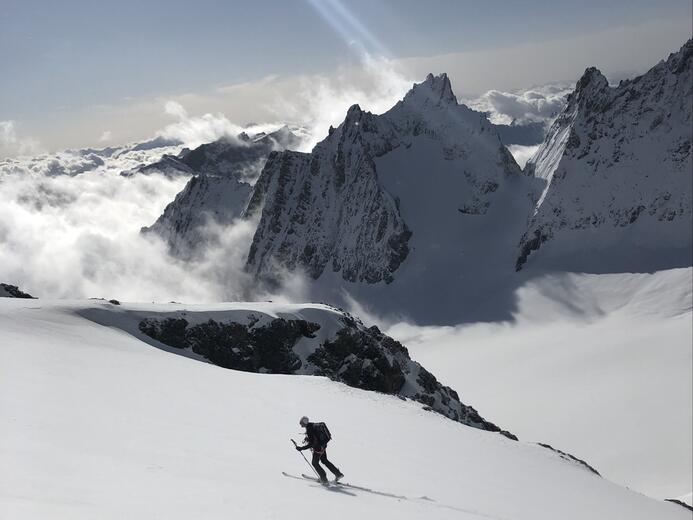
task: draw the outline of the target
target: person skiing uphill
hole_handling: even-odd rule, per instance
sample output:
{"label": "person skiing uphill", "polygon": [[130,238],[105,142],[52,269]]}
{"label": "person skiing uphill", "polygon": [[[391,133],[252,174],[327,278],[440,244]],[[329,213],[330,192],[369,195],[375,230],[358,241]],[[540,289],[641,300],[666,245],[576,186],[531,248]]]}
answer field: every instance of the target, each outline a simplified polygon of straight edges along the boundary
{"label": "person skiing uphill", "polygon": [[344,475],[328,460],[326,452],[327,443],[331,440],[331,434],[324,423],[310,423],[308,417],[304,416],[300,419],[299,424],[306,429],[305,438],[305,446],[296,446],[296,450],[300,451],[311,449],[313,453],[312,460],[312,464],[320,477],[321,483],[327,483],[326,473],[320,465],[321,461],[335,476],[335,481],[339,481]]}

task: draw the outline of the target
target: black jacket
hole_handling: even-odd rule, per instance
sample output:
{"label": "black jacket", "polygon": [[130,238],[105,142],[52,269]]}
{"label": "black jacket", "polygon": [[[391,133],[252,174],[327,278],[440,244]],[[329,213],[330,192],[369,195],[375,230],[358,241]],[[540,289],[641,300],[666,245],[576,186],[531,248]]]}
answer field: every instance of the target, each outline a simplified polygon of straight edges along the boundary
{"label": "black jacket", "polygon": [[301,451],[308,449],[312,449],[315,451],[323,451],[326,446],[321,443],[318,437],[316,429],[315,424],[310,422],[306,424],[305,445],[298,448]]}

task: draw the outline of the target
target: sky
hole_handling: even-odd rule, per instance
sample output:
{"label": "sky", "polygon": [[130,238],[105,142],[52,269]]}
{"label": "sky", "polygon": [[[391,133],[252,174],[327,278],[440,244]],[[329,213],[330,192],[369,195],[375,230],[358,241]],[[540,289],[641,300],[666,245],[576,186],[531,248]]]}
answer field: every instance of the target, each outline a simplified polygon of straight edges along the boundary
{"label": "sky", "polygon": [[99,144],[116,144],[149,136],[173,120],[163,107],[174,99],[192,115],[222,113],[236,124],[288,119],[316,108],[308,106],[318,83],[336,97],[355,95],[353,102],[375,101],[377,91],[400,95],[403,86],[422,79],[427,72],[449,72],[457,97],[476,96],[492,89],[513,90],[556,81],[575,81],[586,67],[594,64],[616,79],[640,73],[680,47],[691,36],[692,10],[690,0],[630,0],[566,2],[541,0],[493,1],[441,0],[426,2],[414,0],[268,0],[261,2],[209,0],[188,1],[168,0],[101,2],[74,0],[55,1],[0,0],[0,156]]}

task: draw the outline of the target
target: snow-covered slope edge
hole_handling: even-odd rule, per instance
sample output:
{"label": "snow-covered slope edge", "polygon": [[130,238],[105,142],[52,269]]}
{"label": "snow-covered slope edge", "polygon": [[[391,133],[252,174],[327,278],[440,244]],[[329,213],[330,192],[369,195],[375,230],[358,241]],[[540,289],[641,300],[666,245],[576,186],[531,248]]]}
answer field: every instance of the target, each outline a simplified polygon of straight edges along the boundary
{"label": "snow-covered slope edge", "polygon": [[[690,514],[678,505],[655,501],[604,480],[574,464],[568,464],[549,451],[456,423],[391,396],[353,389],[323,378],[255,374],[226,370],[149,347],[121,330],[123,315],[113,314],[112,328],[98,325],[78,315],[80,308],[106,309],[108,304],[93,302],[59,302],[0,299],[0,326],[4,337],[0,347],[0,411],[4,425],[0,434],[0,455],[12,472],[0,472],[0,516],[9,518],[106,519],[164,517],[170,519],[305,518],[307,503],[315,513],[339,520],[360,517],[411,519],[521,519],[686,519]],[[307,469],[286,438],[298,431],[297,418],[304,413],[328,422],[334,435],[329,456],[358,488],[325,489],[311,483],[282,477],[280,471],[299,473]],[[139,311],[156,311],[150,306],[140,306]]]}
{"label": "snow-covered slope edge", "polygon": [[422,403],[425,409],[437,412],[469,426],[500,433],[516,441],[515,436],[481,417],[475,409],[460,402],[457,392],[439,383],[433,374],[411,359],[406,348],[374,327],[367,328],[356,318],[340,310],[322,304],[282,304],[246,302],[218,305],[211,310],[198,306],[180,306],[175,310],[157,312],[151,304],[148,311],[111,306],[86,310],[81,314],[99,323],[112,324],[116,315],[118,324],[126,331],[156,346],[207,360],[222,367],[266,374],[292,374],[325,376],[353,387],[395,395]]}
{"label": "snow-covered slope edge", "polygon": [[610,88],[605,77],[595,68],[587,69],[570,96],[566,107],[554,123],[544,143],[526,166],[527,173],[548,182],[547,186],[539,199],[525,234],[522,238],[516,266],[519,271],[538,248],[537,260],[551,266],[570,270],[597,272],[651,271],[691,265],[691,208],[692,186],[691,133],[693,40],[689,40],[681,49],[643,75]]}

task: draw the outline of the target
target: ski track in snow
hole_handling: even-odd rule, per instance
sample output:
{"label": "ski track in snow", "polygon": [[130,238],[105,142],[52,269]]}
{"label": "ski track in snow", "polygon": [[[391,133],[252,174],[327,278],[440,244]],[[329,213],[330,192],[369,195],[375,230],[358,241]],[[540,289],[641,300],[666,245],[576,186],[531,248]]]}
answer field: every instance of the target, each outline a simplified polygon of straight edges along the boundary
{"label": "ski track in snow", "polygon": [[471,514],[483,518],[488,518],[494,520],[508,520],[501,517],[486,514],[476,511],[438,503],[437,501],[427,496],[415,497],[409,497],[376,490],[342,481],[338,482],[330,481],[329,485],[325,486],[319,483],[317,478],[302,474],[299,476],[290,474],[286,472],[282,472],[283,476],[299,480],[307,480],[315,482],[320,487],[328,491],[345,493],[345,491],[338,488],[344,487],[384,497],[407,501],[422,501],[429,504],[434,507],[452,510]]}

